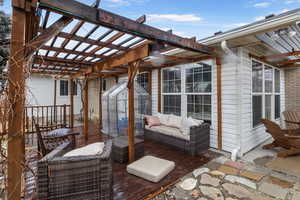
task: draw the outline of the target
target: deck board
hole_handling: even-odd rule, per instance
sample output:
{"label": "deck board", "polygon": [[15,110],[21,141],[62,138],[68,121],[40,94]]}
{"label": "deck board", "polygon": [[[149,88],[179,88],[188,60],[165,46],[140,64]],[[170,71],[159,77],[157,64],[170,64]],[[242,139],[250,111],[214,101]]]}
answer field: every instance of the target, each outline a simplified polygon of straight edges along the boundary
{"label": "deck board", "polygon": [[[142,199],[146,197],[150,194],[155,192],[159,190],[163,187],[177,180],[190,172],[194,169],[198,168],[217,156],[219,156],[215,153],[210,151],[201,155],[194,157],[188,155],[182,152],[173,149],[165,145],[150,141],[144,141],[145,149],[145,155],[150,155],[169,160],[174,161],[176,165],[175,169],[166,177],[158,183],[153,183],[129,174],[126,171],[126,164],[121,164],[114,162],[113,167],[113,171],[114,175],[113,180],[114,184],[113,185],[114,200],[137,200]],[[107,136],[100,134],[95,126],[93,126],[90,133],[89,140],[85,141],[82,134],[76,138],[76,146],[82,146],[91,143],[108,140]],[[29,186],[30,184],[31,191],[27,191],[26,194],[32,193],[32,190],[34,190],[32,183],[25,183]],[[82,128],[80,127],[75,130],[82,132]],[[36,162],[34,162],[34,168],[36,168]],[[28,178],[27,180],[32,180],[32,178]],[[24,199],[33,199],[31,197]]]}

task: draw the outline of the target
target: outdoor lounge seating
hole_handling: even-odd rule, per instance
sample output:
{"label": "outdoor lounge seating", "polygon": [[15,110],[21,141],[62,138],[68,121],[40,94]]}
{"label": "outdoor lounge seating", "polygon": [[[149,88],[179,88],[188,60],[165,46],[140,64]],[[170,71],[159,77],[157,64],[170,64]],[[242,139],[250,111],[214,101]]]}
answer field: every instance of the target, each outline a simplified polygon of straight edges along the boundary
{"label": "outdoor lounge seating", "polygon": [[294,111],[284,111],[283,114],[285,120],[286,126],[289,129],[299,129],[300,127],[300,112]]}
{"label": "outdoor lounge seating", "polygon": [[37,137],[38,143],[38,151],[44,156],[61,144],[67,141],[69,141],[75,145],[75,136],[80,134],[78,133],[74,133],[70,132],[71,130],[72,129],[63,128],[57,129],[56,130],[57,126],[39,126],[39,124],[36,124]]}
{"label": "outdoor lounge seating", "polygon": [[[93,155],[76,155],[63,156],[68,152],[74,148],[73,144],[69,141],[62,144],[55,149],[40,160],[38,162],[38,172],[37,174],[38,178],[37,191],[39,200],[61,199],[68,200],[86,199],[93,200],[103,199],[108,200],[112,199],[112,193],[113,195],[112,186],[113,181],[112,172],[112,159],[111,157],[112,141],[107,141],[104,146],[102,153],[97,153]],[[76,151],[80,153],[84,151]]]}
{"label": "outdoor lounge seating", "polygon": [[274,140],[271,144],[268,144],[263,147],[265,149],[271,149],[277,147],[281,147],[287,149],[286,151],[278,153],[279,158],[280,157],[286,157],[292,155],[299,154],[300,152],[300,135],[294,134],[295,133],[299,132],[299,130],[285,130],[281,129],[279,125],[269,120],[262,120],[262,122],[265,126],[266,128],[266,132],[267,132],[271,134]]}
{"label": "outdoor lounge seating", "polygon": [[156,183],[158,182],[170,173],[175,167],[175,163],[172,161],[170,161],[152,156],[144,156],[144,157],[134,162],[127,166],[127,172],[134,175],[152,182]]}
{"label": "outdoor lounge seating", "polygon": [[[173,115],[166,115],[160,114],[156,117],[159,119],[160,125],[151,126],[151,123],[149,126],[149,120],[145,119],[145,128],[144,135],[145,139],[152,140],[161,143],[166,144],[179,150],[181,150],[193,156],[194,156],[200,153],[208,150],[210,142],[210,125],[200,120],[195,120],[191,118],[187,119],[183,118]],[[188,120],[193,120],[192,122]]]}

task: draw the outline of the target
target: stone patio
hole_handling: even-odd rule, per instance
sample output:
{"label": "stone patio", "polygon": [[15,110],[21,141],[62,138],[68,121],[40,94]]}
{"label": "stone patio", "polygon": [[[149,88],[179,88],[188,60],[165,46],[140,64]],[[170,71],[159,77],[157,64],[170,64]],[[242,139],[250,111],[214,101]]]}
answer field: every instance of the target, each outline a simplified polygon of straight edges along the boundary
{"label": "stone patio", "polygon": [[276,154],[269,152],[259,153],[259,148],[253,151],[256,156],[251,155],[247,155],[240,160],[236,162],[231,161],[227,156],[222,156],[213,160],[200,168],[196,169],[192,172],[184,177],[182,177],[179,183],[171,187],[165,192],[153,199],[155,200],[187,200],[191,199],[202,200],[236,200],[240,199],[244,200],[268,200],[272,199],[289,200],[300,200],[300,177],[290,173],[276,170],[268,166],[269,162],[276,160]]}

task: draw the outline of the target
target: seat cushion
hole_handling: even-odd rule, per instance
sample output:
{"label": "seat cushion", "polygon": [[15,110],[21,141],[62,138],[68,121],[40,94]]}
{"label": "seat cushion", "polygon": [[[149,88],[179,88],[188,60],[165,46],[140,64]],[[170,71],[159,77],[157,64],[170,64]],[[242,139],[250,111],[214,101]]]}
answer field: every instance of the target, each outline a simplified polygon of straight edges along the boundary
{"label": "seat cushion", "polygon": [[80,148],[75,149],[63,155],[63,157],[83,156],[88,156],[95,155],[99,154],[100,155],[103,151],[105,144],[102,142],[98,142],[96,143],[90,144]]}
{"label": "seat cushion", "polygon": [[154,126],[152,127],[148,126],[144,127],[148,130],[161,133],[162,134],[171,136],[182,139],[189,141],[190,140],[190,136],[188,135],[184,135],[180,130],[180,129],[174,127],[164,126],[166,125],[162,125],[158,126]]}
{"label": "seat cushion", "polygon": [[175,167],[175,163],[172,161],[170,161],[152,156],[144,156],[144,157],[134,162],[127,166],[127,172],[134,175],[152,182],[156,183],[158,182],[170,173]]}
{"label": "seat cushion", "polygon": [[58,137],[67,135],[70,131],[70,129],[68,128],[59,128],[61,129],[56,129],[51,131],[47,133],[47,137]]}

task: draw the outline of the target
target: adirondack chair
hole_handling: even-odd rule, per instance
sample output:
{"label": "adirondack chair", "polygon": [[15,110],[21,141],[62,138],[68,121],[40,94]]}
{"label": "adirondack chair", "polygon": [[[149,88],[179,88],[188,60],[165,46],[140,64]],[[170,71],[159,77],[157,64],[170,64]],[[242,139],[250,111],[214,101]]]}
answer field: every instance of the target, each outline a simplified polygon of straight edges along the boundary
{"label": "adirondack chair", "polygon": [[300,152],[300,137],[299,133],[300,129],[296,130],[285,130],[281,129],[279,125],[269,120],[262,120],[262,122],[265,126],[268,133],[271,134],[274,140],[271,144],[268,144],[262,147],[265,149],[271,149],[277,147],[281,147],[287,149],[286,151],[277,153],[278,157],[286,157],[292,155],[299,154]]}
{"label": "adirondack chair", "polygon": [[300,128],[300,112],[296,111],[284,111],[283,114],[285,121],[287,130],[288,129],[296,129]]}

